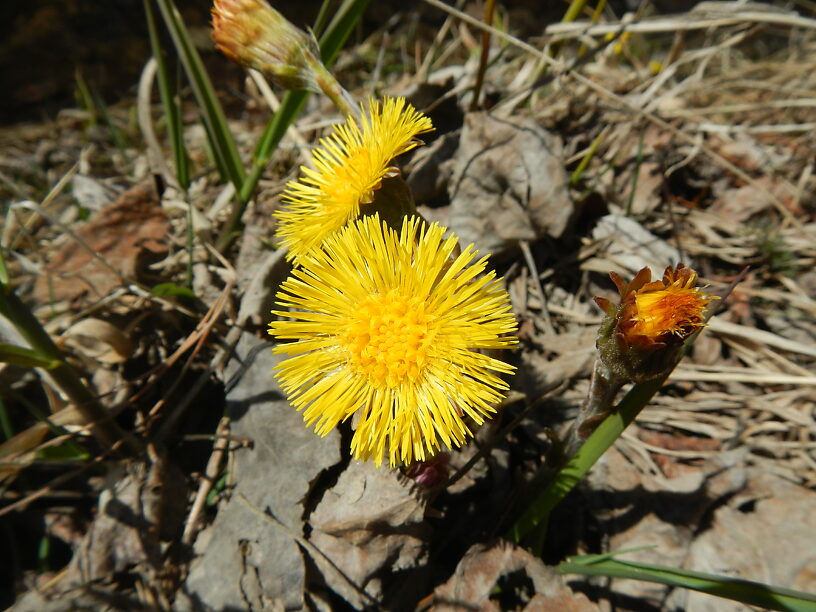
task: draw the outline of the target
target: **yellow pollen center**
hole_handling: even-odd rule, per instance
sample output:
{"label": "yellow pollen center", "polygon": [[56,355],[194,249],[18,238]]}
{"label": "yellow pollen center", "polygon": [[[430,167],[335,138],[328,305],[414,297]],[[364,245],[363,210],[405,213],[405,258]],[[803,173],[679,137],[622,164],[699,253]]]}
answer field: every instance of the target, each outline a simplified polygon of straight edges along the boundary
{"label": "yellow pollen center", "polygon": [[405,297],[394,291],[369,297],[359,305],[349,329],[344,335],[344,342],[351,366],[358,372],[367,376],[370,384],[375,387],[387,386],[394,389],[406,380],[414,381],[419,377],[428,357],[428,350],[433,334],[428,315],[421,300]]}
{"label": "yellow pollen center", "polygon": [[374,169],[370,167],[371,163],[368,153],[364,148],[360,147],[355,150],[346,152],[348,160],[334,170],[336,175],[330,183],[324,185],[322,189],[327,201],[345,206],[370,203],[373,198],[372,192],[367,189],[368,176]]}
{"label": "yellow pollen center", "polygon": [[703,325],[703,317],[708,299],[700,294],[695,290],[675,285],[671,285],[662,290],[636,294],[637,318],[637,333],[651,337],[656,337],[666,334],[684,335],[694,328]]}

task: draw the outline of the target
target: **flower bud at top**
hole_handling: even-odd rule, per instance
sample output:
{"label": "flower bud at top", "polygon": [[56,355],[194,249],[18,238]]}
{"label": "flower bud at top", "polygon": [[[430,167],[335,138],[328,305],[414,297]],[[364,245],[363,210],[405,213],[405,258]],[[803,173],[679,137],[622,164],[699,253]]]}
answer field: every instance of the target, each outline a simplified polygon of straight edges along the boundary
{"label": "flower bud at top", "polygon": [[264,0],[215,0],[212,12],[212,37],[218,49],[230,59],[241,65],[259,70],[285,88],[321,92],[321,87],[317,82],[318,74],[325,71],[319,59],[319,50],[314,37],[294,26]]}
{"label": "flower bud at top", "polygon": [[717,297],[705,294],[696,287],[697,273],[679,263],[676,269],[670,266],[666,268],[662,280],[651,282],[651,271],[644,267],[629,284],[615,273],[609,274],[619,292],[622,301],[617,305],[599,296],[594,299],[607,315],[601,325],[597,342],[601,360],[611,372],[622,379],[639,382],[654,378],[670,370],[674,365],[685,339],[704,326],[708,303]]}

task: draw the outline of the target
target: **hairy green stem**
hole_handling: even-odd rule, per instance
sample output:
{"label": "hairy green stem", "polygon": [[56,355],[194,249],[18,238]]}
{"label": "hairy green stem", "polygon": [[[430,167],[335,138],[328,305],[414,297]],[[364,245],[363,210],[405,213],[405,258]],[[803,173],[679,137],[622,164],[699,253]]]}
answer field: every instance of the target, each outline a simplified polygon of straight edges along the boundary
{"label": "hairy green stem", "polygon": [[625,382],[618,378],[603,364],[602,360],[596,359],[587,396],[576,418],[565,436],[563,455],[564,461],[569,461],[577,452],[580,447],[598,424],[612,411],[614,400]]}

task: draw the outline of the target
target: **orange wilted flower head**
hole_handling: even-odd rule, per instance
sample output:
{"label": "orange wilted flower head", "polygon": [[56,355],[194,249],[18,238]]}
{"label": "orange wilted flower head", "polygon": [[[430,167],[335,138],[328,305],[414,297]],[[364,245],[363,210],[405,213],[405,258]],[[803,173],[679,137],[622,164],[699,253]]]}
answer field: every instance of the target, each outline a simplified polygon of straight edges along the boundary
{"label": "orange wilted flower head", "polygon": [[605,298],[596,297],[595,301],[607,315],[601,326],[597,343],[602,361],[613,372],[622,378],[638,382],[656,377],[672,366],[685,339],[704,326],[709,302],[717,297],[707,295],[698,288],[696,272],[680,263],[677,268],[667,267],[661,280],[651,282],[650,268],[643,268],[628,284],[616,273],[609,273],[622,299],[617,306]]}

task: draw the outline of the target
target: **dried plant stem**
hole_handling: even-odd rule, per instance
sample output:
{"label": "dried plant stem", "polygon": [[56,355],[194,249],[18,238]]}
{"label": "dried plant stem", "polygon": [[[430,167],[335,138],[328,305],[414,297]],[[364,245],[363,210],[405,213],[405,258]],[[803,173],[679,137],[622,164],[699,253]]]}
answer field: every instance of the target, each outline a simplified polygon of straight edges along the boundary
{"label": "dried plant stem", "polygon": [[[470,109],[471,113],[479,110],[479,100],[487,65],[489,55],[491,34],[489,30],[482,30],[481,46],[482,45],[479,65],[476,77]],[[492,25],[495,6],[495,0],[487,0],[485,7],[484,22],[489,25]]]}
{"label": "dried plant stem", "polygon": [[191,544],[196,534],[199,517],[205,505],[207,498],[215,483],[230,440],[226,436],[229,431],[230,419],[223,416],[216,429],[216,438],[211,455],[206,467],[205,473],[201,481],[189,515],[183,531],[182,544]]}
{"label": "dried plant stem", "polygon": [[[781,10],[755,11],[749,10],[728,10],[719,14],[700,11],[640,20],[626,25],[624,30],[634,33],[662,33],[726,27],[747,24],[769,24],[807,29],[816,29],[816,19],[801,16],[794,13]],[[599,37],[620,32],[622,23],[613,23],[595,24],[584,22],[564,22],[548,25],[544,34],[559,40],[584,36]]]}

